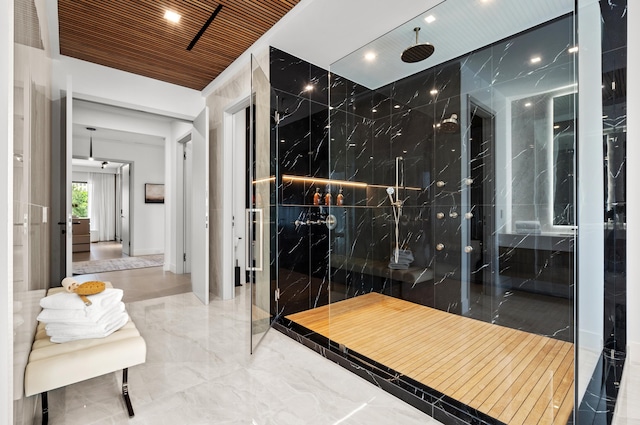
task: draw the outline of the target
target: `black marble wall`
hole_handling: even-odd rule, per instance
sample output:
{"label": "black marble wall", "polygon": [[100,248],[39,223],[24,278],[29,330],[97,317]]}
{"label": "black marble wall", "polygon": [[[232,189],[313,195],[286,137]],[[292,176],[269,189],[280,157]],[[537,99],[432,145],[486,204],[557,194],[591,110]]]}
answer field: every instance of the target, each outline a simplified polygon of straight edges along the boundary
{"label": "black marble wall", "polygon": [[605,238],[605,311],[604,315],[605,347],[621,352],[626,352],[626,253],[625,249],[626,241],[626,130],[627,26],[626,1],[616,2],[600,1],[603,23],[602,55],[603,85],[603,123],[605,163]]}
{"label": "black marble wall", "polygon": [[[459,225],[454,220],[442,219],[435,221],[435,211],[453,212],[459,210],[460,196],[460,132],[459,128],[450,133],[441,132],[438,126],[442,120],[460,112],[460,70],[458,62],[437,67],[374,90],[370,90],[335,74],[331,82],[331,133],[330,148],[331,178],[338,180],[349,180],[368,183],[366,190],[350,190],[343,208],[337,207],[340,230],[332,235],[332,301],[375,291],[454,312],[460,312],[460,244]],[[396,171],[399,177],[399,198],[403,208],[398,216],[399,244],[401,249],[410,250],[413,259],[407,270],[391,270],[389,266],[395,247],[395,216],[386,188],[393,188],[396,201]],[[445,246],[440,252],[434,248],[439,244]],[[446,182],[444,186],[437,186],[436,181]]]}
{"label": "black marble wall", "polygon": [[278,242],[278,285],[280,293],[277,311],[281,316],[327,304],[328,300],[328,274],[327,261],[329,249],[329,230],[325,225],[316,223],[326,218],[327,208],[313,205],[313,195],[318,188],[324,196],[327,189],[325,185],[289,180],[285,176],[327,178],[329,169],[328,156],[328,75],[326,71],[272,47],[270,54],[270,79],[273,90],[272,107],[275,122],[272,132],[272,140],[275,151],[274,158],[278,158],[277,173],[279,197],[277,206],[278,212],[277,234]]}

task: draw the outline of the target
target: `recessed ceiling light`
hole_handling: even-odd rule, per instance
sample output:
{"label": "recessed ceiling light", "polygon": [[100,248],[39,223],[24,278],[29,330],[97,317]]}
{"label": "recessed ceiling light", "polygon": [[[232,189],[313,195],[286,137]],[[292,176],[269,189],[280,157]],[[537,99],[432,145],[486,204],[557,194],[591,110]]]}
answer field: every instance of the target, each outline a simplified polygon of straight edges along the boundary
{"label": "recessed ceiling light", "polygon": [[371,61],[375,60],[375,59],[377,55],[373,52],[367,52],[364,57],[367,61]]}
{"label": "recessed ceiling light", "polygon": [[314,89],[312,88],[314,88],[312,84],[309,84],[305,86],[305,91],[310,91]]}
{"label": "recessed ceiling light", "polygon": [[558,125],[554,125],[553,127],[554,129],[558,129],[561,127]]}
{"label": "recessed ceiling light", "polygon": [[430,92],[431,95],[435,95],[438,94],[439,91],[436,89],[432,89]]}
{"label": "recessed ceiling light", "polygon": [[425,17],[425,19],[424,19],[427,23],[431,23],[435,21],[437,19],[432,15],[428,15],[430,16]]}
{"label": "recessed ceiling light", "polygon": [[401,106],[397,104],[395,105],[394,106],[395,109],[399,109]]}
{"label": "recessed ceiling light", "polygon": [[578,51],[578,46],[573,46],[572,48],[571,46],[568,50],[569,53],[574,53]]}
{"label": "recessed ceiling light", "polygon": [[541,57],[537,56],[536,57],[532,57],[530,60],[531,65],[532,64],[539,63],[541,61]]}
{"label": "recessed ceiling light", "polygon": [[164,18],[172,22],[177,23],[180,21],[181,15],[175,12],[167,10],[164,15]]}
{"label": "recessed ceiling light", "polygon": [[373,108],[375,109],[372,109],[372,112],[375,113],[377,112],[377,109]]}
{"label": "recessed ceiling light", "polygon": [[533,104],[530,102],[528,102],[524,104],[525,107],[529,107]]}

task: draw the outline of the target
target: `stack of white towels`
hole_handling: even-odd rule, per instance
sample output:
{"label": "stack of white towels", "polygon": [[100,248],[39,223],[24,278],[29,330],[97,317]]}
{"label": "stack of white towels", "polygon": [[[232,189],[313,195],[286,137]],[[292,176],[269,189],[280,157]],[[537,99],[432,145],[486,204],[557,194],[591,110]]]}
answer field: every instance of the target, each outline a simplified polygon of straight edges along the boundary
{"label": "stack of white towels", "polygon": [[76,293],[61,292],[42,298],[40,304],[43,309],[36,319],[45,323],[46,332],[52,342],[61,343],[82,339],[101,338],[108,336],[125,325],[129,319],[122,301],[123,293],[122,289],[106,288],[103,292],[86,297],[93,303],[88,307]]}

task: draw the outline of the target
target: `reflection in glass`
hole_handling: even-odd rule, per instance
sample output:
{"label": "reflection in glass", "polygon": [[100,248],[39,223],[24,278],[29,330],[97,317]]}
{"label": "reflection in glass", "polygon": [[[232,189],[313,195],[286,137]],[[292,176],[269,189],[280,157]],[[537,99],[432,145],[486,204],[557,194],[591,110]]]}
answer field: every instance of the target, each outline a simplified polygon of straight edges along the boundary
{"label": "reflection in glass", "polygon": [[570,94],[553,98],[553,149],[554,202],[553,225],[575,225],[574,202],[575,181],[574,177],[575,149],[575,133],[574,129],[575,115],[575,94]]}

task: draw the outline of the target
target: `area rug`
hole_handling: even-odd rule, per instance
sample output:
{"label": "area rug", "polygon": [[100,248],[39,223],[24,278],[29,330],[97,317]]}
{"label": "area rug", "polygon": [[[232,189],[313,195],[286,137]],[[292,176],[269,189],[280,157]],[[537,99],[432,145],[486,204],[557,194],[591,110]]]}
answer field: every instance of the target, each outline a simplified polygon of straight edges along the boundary
{"label": "area rug", "polygon": [[153,267],[162,266],[164,263],[164,254],[159,254],[157,255],[152,255],[132,257],[126,257],[114,259],[74,262],[73,265],[73,275],[91,274],[106,272]]}

